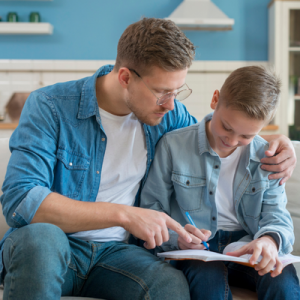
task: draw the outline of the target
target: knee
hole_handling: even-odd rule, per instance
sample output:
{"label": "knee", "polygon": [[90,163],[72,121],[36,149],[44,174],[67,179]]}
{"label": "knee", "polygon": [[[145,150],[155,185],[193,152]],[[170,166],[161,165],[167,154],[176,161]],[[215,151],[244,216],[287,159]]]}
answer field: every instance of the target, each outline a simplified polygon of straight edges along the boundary
{"label": "knee", "polygon": [[[190,299],[189,285],[185,276],[181,271],[176,269],[172,266],[170,264],[164,263],[161,270],[155,274],[155,282],[156,288],[161,296],[169,295],[167,299]],[[156,299],[164,299],[158,295],[157,295]]]}
{"label": "knee", "polygon": [[8,244],[10,242],[13,247],[11,249],[19,255],[24,255],[27,257],[33,257],[36,259],[47,256],[52,258],[56,256],[60,253],[67,258],[68,254],[69,244],[68,239],[65,233],[58,227],[52,224],[40,223],[34,223],[36,224],[31,224],[18,229],[9,236],[7,240]]}

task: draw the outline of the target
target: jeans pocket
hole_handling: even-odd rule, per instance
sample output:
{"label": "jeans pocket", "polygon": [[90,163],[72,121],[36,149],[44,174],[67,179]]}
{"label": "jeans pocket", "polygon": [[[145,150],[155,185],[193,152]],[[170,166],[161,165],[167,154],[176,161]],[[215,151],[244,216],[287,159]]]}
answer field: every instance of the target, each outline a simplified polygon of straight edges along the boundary
{"label": "jeans pocket", "polygon": [[78,196],[80,190],[87,171],[89,167],[90,163],[90,159],[84,156],[77,153],[73,153],[64,149],[58,149],[57,154],[57,161],[54,172],[55,172],[53,188],[53,191],[65,196],[75,198]]}
{"label": "jeans pocket", "polygon": [[206,178],[197,177],[189,175],[181,174],[173,172],[172,175],[172,180],[175,192],[175,197],[178,204],[181,209],[185,211],[200,210],[201,208],[201,204],[205,188],[206,188]]}

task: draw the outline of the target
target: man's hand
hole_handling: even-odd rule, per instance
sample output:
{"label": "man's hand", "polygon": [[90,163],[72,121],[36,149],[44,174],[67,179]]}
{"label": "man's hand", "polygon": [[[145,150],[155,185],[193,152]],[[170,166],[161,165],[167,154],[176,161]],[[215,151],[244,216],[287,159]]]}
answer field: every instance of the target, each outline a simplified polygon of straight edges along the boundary
{"label": "man's hand", "polygon": [[286,136],[282,135],[273,135],[271,136],[263,136],[269,143],[269,149],[264,153],[269,157],[261,159],[262,166],[260,167],[263,169],[272,172],[278,172],[275,174],[269,175],[269,179],[276,179],[283,178],[280,182],[281,185],[285,183],[291,176],[296,165],[297,160],[294,148],[290,140]]}
{"label": "man's hand", "polygon": [[152,249],[156,247],[169,240],[169,235],[168,228],[172,230],[178,234],[184,240],[188,243],[192,241],[192,239],[188,232],[177,222],[163,212],[159,212],[154,210],[128,206],[124,209],[122,227],[138,238],[145,241],[144,246],[148,249]]}
{"label": "man's hand", "polygon": [[276,277],[281,273],[283,268],[282,264],[278,258],[278,254],[277,245],[273,238],[270,236],[264,236],[251,242],[237,250],[233,252],[227,252],[226,255],[236,256],[240,256],[246,254],[252,254],[250,260],[250,264],[254,265],[261,254],[262,258],[261,261],[255,266],[255,270],[258,271],[259,276],[262,276],[271,271],[276,264],[275,270],[271,274],[272,277]]}
{"label": "man's hand", "polygon": [[208,230],[202,229],[200,230],[194,226],[189,224],[188,224],[183,228],[188,232],[189,232],[192,238],[191,242],[187,242],[186,239],[185,239],[180,236],[178,238],[178,245],[181,250],[194,249],[202,250],[206,248],[205,247],[202,243],[202,241],[207,241],[211,234],[212,233]]}

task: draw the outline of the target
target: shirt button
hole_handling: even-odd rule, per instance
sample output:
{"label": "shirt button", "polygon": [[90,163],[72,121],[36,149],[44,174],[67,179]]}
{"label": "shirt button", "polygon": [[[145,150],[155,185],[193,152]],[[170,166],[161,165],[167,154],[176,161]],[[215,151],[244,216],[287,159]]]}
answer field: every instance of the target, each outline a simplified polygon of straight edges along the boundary
{"label": "shirt button", "polygon": [[211,191],[208,193],[211,195],[214,193]]}
{"label": "shirt button", "polygon": [[70,161],[69,166],[72,166],[72,162],[71,163]]}
{"label": "shirt button", "polygon": [[252,189],[252,192],[256,192],[254,191],[256,190],[254,186]]}
{"label": "shirt button", "polygon": [[15,214],[14,212],[12,216],[15,217],[16,216],[16,212]]}
{"label": "shirt button", "polygon": [[105,141],[105,138],[102,138],[102,141]]}
{"label": "shirt button", "polygon": [[99,174],[101,172],[98,171],[95,173]]}
{"label": "shirt button", "polygon": [[212,217],[212,220],[215,221],[217,219],[214,217]]}
{"label": "shirt button", "polygon": [[216,164],[215,169],[218,169],[219,166],[217,165]]}

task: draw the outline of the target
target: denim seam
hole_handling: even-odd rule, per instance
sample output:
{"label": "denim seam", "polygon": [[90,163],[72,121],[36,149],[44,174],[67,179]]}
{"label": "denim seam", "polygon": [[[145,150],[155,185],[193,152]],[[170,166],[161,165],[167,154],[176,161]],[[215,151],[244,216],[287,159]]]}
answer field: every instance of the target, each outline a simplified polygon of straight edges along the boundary
{"label": "denim seam", "polygon": [[114,267],[104,264],[99,264],[96,266],[99,266],[103,268],[107,269],[111,271],[119,273],[125,276],[126,276],[134,281],[140,285],[145,292],[146,293],[145,298],[147,300],[147,299],[149,300],[151,299],[149,293],[149,289],[145,282],[144,282],[139,278],[132,274],[120,269],[118,269]]}
{"label": "denim seam", "polygon": [[224,271],[223,275],[224,274],[225,289],[224,294],[224,300],[228,300],[229,291],[228,276],[228,272],[227,267],[223,264]]}
{"label": "denim seam", "polygon": [[[13,292],[12,291],[14,288],[15,283],[15,279],[13,275],[11,275],[11,282],[9,291],[8,295],[10,296],[7,298],[10,298],[8,299],[13,298],[11,297]],[[14,245],[14,241],[10,238],[7,238],[6,241],[11,241],[10,254],[11,257],[11,252],[14,251],[15,247]]]}

